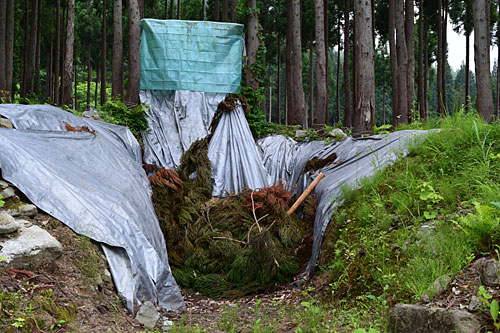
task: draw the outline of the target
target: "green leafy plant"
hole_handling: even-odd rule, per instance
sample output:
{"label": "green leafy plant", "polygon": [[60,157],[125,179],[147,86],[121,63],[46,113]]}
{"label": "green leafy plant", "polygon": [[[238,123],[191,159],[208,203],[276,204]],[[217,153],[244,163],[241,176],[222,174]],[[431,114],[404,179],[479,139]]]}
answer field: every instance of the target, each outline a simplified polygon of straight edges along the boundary
{"label": "green leafy plant", "polygon": [[26,319],[19,317],[17,319],[16,317],[14,323],[13,323],[10,325],[16,328],[23,328],[25,324],[26,320]]}
{"label": "green leafy plant", "polygon": [[492,295],[488,293],[484,287],[480,285],[478,292],[478,297],[480,301],[484,303],[492,318],[497,332],[500,331],[500,322],[498,321],[500,312],[500,309],[499,304],[497,300],[490,300],[492,299]]}
{"label": "green leafy plant", "polygon": [[[472,237],[475,241],[479,241],[483,239],[493,233],[500,225],[500,218],[497,217],[495,213],[495,208],[490,206],[481,204],[477,202],[474,202],[475,214],[470,214],[464,217],[460,217],[456,223],[468,236]],[[496,203],[491,203],[494,205]]]}
{"label": "green leafy plant", "polygon": [[373,130],[374,134],[385,134],[390,133],[390,129],[392,129],[392,125],[390,124],[386,124],[384,125],[380,125],[382,126],[378,127],[375,125],[374,124]]}
{"label": "green leafy plant", "polygon": [[133,134],[137,136],[142,132],[146,130],[148,125],[144,111],[147,110],[148,106],[140,105],[133,108],[128,108],[126,104],[116,98],[115,100],[108,100],[101,108],[103,120],[107,122],[129,127]]}
{"label": "green leafy plant", "polygon": [[62,325],[67,321],[63,320],[59,320],[56,324],[52,324],[50,327],[50,330],[55,330],[53,329],[58,328],[62,327]]}
{"label": "green leafy plant", "polygon": [[0,207],[4,206],[5,204],[6,203],[2,200],[1,200],[3,197],[4,196],[0,195]]}
{"label": "green leafy plant", "polygon": [[444,199],[441,195],[439,195],[431,184],[427,182],[425,182],[418,186],[420,189],[420,194],[419,198],[426,203],[427,210],[424,211],[424,215],[425,219],[432,219],[436,218],[438,214],[438,210],[436,207],[437,204]]}

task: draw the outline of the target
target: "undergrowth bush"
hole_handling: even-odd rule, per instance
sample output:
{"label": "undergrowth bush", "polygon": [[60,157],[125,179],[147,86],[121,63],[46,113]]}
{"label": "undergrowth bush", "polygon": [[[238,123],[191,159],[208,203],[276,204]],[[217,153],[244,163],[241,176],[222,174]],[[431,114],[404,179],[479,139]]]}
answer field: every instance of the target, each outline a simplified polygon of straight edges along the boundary
{"label": "undergrowth bush", "polygon": [[140,104],[133,108],[128,108],[121,100],[116,99],[114,100],[109,100],[101,107],[102,115],[102,119],[107,122],[129,127],[133,134],[137,136],[142,132],[146,130],[148,125],[144,111],[148,107]]}

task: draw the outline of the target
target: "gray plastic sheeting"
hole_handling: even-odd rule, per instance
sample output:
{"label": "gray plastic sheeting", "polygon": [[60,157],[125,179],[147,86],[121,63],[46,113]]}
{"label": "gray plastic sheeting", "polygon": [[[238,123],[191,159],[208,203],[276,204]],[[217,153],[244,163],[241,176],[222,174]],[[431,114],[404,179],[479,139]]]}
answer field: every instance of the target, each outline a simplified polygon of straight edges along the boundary
{"label": "gray plastic sheeting", "polygon": [[86,126],[91,130],[99,131],[99,136],[114,144],[117,148],[121,149],[125,148],[130,155],[139,163],[142,163],[141,149],[137,141],[131,132],[127,127],[111,124],[96,120],[80,117],[50,105],[28,105],[6,104],[0,104],[0,114],[9,119],[15,128],[20,129],[40,130],[65,131],[65,122],[74,127],[79,127]]}
{"label": "gray plastic sheeting", "polygon": [[[144,156],[145,163],[158,165],[170,169],[174,169],[179,165],[181,156],[191,145],[195,141],[208,135],[209,127],[218,105],[227,95],[221,94],[185,91],[142,90],[140,94],[142,103],[149,104],[150,108],[147,112],[149,125],[147,133],[143,137],[145,151]],[[234,111],[223,114],[209,144],[208,157],[212,165],[212,196],[224,196],[226,192],[237,193],[244,187],[255,189],[269,186],[269,178],[263,165],[260,153],[256,145],[246,119],[242,108],[238,107]]]}
{"label": "gray plastic sheeting", "polygon": [[[87,236],[103,244],[117,290],[126,299],[128,310],[133,311],[133,306],[147,300],[155,300],[162,309],[175,311],[184,308],[183,299],[169,267],[165,242],[151,202],[151,191],[146,174],[129,149],[125,148],[130,143],[132,148],[137,142],[124,143],[120,137],[127,131],[120,127],[115,127],[118,131],[104,130],[95,126],[95,122],[91,121],[89,126],[96,130],[96,135],[81,132],[41,131],[14,129],[0,129],[0,166],[2,177],[15,185],[38,207],[66,224],[76,232]],[[13,123],[20,127],[42,127],[37,122],[38,113],[24,111],[38,109],[33,106],[15,106],[16,112],[7,112],[8,106],[2,106],[1,111]],[[57,122],[65,119],[67,112],[46,106],[38,106]],[[71,126],[81,125],[71,118]]]}
{"label": "gray plastic sheeting", "polygon": [[[342,196],[341,189],[343,185],[354,187],[359,187],[359,181],[364,178],[373,176],[376,171],[393,163],[399,157],[405,156],[411,143],[422,138],[426,131],[417,131],[407,130],[360,139],[348,138],[339,143],[333,142],[325,147],[324,142],[297,143],[292,139],[281,136],[273,136],[262,139],[259,143],[263,150],[263,159],[267,170],[273,177],[274,182],[282,178],[290,184],[297,186],[296,192],[299,196],[304,190],[321,171],[325,174],[325,178],[320,181],[314,191],[318,204],[314,225],[314,237],[312,255],[308,263],[305,273],[309,274],[317,262],[321,245],[325,231],[337,205],[342,202]],[[334,153],[338,156],[333,163],[313,173],[302,173],[308,160],[314,157],[325,158]]]}

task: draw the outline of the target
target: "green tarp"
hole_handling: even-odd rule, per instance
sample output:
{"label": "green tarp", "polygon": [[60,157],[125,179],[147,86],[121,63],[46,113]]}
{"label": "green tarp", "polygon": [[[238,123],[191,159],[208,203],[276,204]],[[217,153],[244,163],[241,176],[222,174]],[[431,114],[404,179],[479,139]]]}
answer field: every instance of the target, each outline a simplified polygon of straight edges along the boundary
{"label": "green tarp", "polygon": [[222,93],[238,93],[240,86],[242,63],[242,40],[243,24],[198,21],[164,20],[145,19],[141,21],[142,32],[141,45],[141,80],[140,85],[142,90],[150,89],[157,90],[187,90]]}

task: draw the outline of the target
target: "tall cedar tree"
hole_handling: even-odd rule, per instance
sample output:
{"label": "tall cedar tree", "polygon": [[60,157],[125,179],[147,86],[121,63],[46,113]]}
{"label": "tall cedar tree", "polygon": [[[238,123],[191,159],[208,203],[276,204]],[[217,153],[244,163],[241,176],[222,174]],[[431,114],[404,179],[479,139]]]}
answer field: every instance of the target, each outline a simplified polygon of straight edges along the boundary
{"label": "tall cedar tree", "polygon": [[[113,13],[113,44],[112,55],[113,53],[112,62],[112,97],[115,98],[119,96],[123,98],[123,47],[122,24],[122,0],[114,0]],[[165,9],[167,6],[165,3]]]}
{"label": "tall cedar tree", "polygon": [[404,0],[395,0],[395,20],[396,42],[396,49],[398,68],[397,66],[398,89],[398,107],[397,124],[408,123],[408,118],[408,77],[407,73],[408,69],[408,53],[406,44],[405,25],[405,9]]}
{"label": "tall cedar tree", "polygon": [[103,106],[106,102],[106,75],[107,71],[106,56],[106,42],[107,28],[106,17],[107,11],[106,6],[107,0],[103,0],[102,15],[102,24],[101,47],[101,70],[100,68],[101,76],[100,102]]}
{"label": "tall cedar tree", "polygon": [[408,59],[407,82],[407,101],[408,105],[407,108],[408,112],[413,109],[413,104],[415,92],[415,50],[414,52],[415,46],[414,9],[415,4],[413,0],[405,0],[405,32],[407,51]]}
{"label": "tall cedar tree", "polygon": [[6,35],[5,58],[6,56],[5,64],[6,86],[5,90],[9,91],[12,100],[13,94],[13,89],[12,85],[13,79],[13,61],[14,39],[14,0],[7,0],[7,8],[6,31]]}
{"label": "tall cedar tree", "polygon": [[364,0],[355,0],[354,4],[355,14],[355,23],[356,35],[355,43],[358,47],[358,52],[356,52],[356,80],[355,113],[357,113],[356,120],[353,127],[353,134],[367,134],[372,133],[374,124],[375,106],[375,55],[372,28],[372,17],[371,2]]}
{"label": "tall cedar tree", "polygon": [[52,87],[53,91],[53,95],[54,97],[53,102],[58,105],[59,99],[59,81],[60,69],[61,37],[60,26],[61,28],[60,21],[61,23],[60,16],[61,9],[60,4],[60,0],[56,0],[56,24],[55,47],[55,62],[54,69],[55,71],[53,79],[54,82]]}
{"label": "tall cedar tree", "polygon": [[73,59],[74,35],[74,28],[75,6],[75,0],[68,0],[67,17],[66,39],[66,43],[63,78],[62,91],[62,103],[66,105],[72,105],[73,101],[72,96],[72,91]]}
{"label": "tall cedar tree", "polygon": [[305,104],[303,88],[302,73],[302,56],[301,33],[301,0],[288,0],[288,6],[290,6],[289,16],[287,16],[287,24],[291,30],[291,40],[286,40],[292,45],[289,49],[290,55],[287,65],[290,69],[290,81],[286,83],[291,85],[291,96],[288,96],[287,110],[288,118],[288,123],[292,125],[305,125]]}
{"label": "tall cedar tree", "polygon": [[129,75],[126,96],[125,100],[129,106],[136,106],[139,102],[140,76],[140,33],[141,35],[140,26],[140,14],[138,2],[137,0],[130,0],[128,9],[129,13]]}
{"label": "tall cedar tree", "polygon": [[3,96],[3,91],[5,91],[7,87],[6,80],[6,67],[5,63],[6,57],[6,25],[7,5],[6,1],[1,1],[0,4],[0,98],[4,97]]}
{"label": "tall cedar tree", "polygon": [[475,0],[472,2],[474,21],[474,58],[476,75],[477,95],[477,106],[480,116],[487,121],[492,121],[494,107],[493,102],[491,76],[490,75],[490,16],[490,1],[486,0]]}
{"label": "tall cedar tree", "polygon": [[[326,118],[328,106],[327,105],[327,68],[326,63],[327,57],[325,43],[326,45],[325,36],[325,27],[324,22],[325,18],[324,11],[324,0],[314,0],[315,12],[315,28],[316,50],[316,108],[314,116],[313,126],[319,126],[325,124],[327,120]],[[312,62],[312,56],[311,58],[311,64]]]}
{"label": "tall cedar tree", "polygon": [[30,25],[31,26],[30,33],[29,52],[27,62],[27,68],[25,68],[26,73],[25,82],[25,92],[28,93],[33,94],[34,90],[34,84],[33,86],[34,78],[34,73],[36,54],[36,48],[37,44],[36,40],[37,36],[38,3],[38,1],[40,0],[32,0],[31,16],[31,20]]}
{"label": "tall cedar tree", "polygon": [[252,70],[253,66],[257,60],[257,51],[259,46],[259,42],[258,29],[259,25],[256,0],[248,0],[247,4],[249,11],[247,19],[247,27],[248,31],[247,42],[247,47],[248,59],[246,75],[246,80],[247,86],[251,86],[255,89],[257,89],[259,85],[255,79],[255,75]]}
{"label": "tall cedar tree", "polygon": [[351,126],[351,92],[349,60],[350,58],[350,0],[345,0],[344,17],[344,60],[343,64],[344,76],[344,92],[345,96],[344,117],[344,126],[350,128]]}
{"label": "tall cedar tree", "polygon": [[420,0],[419,5],[418,30],[418,68],[417,103],[417,107],[421,119],[426,119],[426,111],[424,108],[425,103],[424,100],[424,59],[423,50],[424,52],[423,39],[424,33],[423,28],[424,24],[424,0]]}

